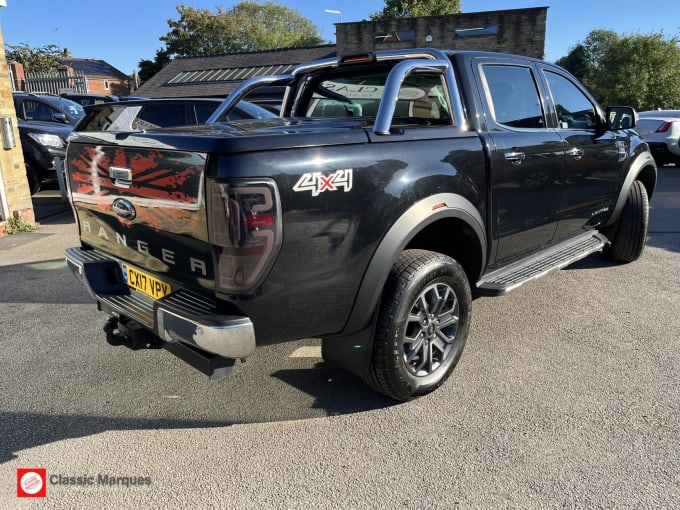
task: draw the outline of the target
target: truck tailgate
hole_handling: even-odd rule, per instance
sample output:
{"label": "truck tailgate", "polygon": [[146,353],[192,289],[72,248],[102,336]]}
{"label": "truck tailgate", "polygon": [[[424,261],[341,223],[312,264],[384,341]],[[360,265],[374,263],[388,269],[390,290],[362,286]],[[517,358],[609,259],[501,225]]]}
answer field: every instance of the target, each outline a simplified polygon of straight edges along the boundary
{"label": "truck tailgate", "polygon": [[212,259],[208,237],[204,188],[205,153],[201,153],[152,148],[127,148],[111,145],[71,142],[68,149],[67,170],[72,202],[78,220],[82,243],[99,249],[122,260],[169,278],[209,288],[214,286]]}

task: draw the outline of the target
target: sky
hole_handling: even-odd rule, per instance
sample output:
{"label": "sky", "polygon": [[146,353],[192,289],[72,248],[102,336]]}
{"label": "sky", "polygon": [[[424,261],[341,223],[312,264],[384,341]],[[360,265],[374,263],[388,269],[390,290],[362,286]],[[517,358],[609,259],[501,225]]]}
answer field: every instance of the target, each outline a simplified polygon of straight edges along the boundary
{"label": "sky", "polygon": [[[126,74],[132,74],[141,59],[153,60],[157,49],[164,47],[159,38],[169,32],[168,20],[180,19],[175,7],[179,3],[197,8],[214,11],[218,5],[227,10],[239,0],[117,0],[113,1],[87,0],[0,0],[7,5],[0,8],[0,24],[5,44],[14,45],[26,43],[33,48],[52,44],[69,49],[73,57],[104,60]],[[545,59],[554,61],[567,54],[571,48],[584,39],[593,30],[602,28],[612,30],[620,34],[640,33],[645,34],[662,30],[668,36],[680,36],[680,2],[675,0],[515,0],[462,0],[462,12],[470,12],[535,7],[548,7]],[[382,9],[385,4],[384,0],[271,0],[276,3],[295,9],[315,23],[325,42],[335,43],[333,23],[368,20],[371,14]],[[340,10],[341,14],[324,12]]]}

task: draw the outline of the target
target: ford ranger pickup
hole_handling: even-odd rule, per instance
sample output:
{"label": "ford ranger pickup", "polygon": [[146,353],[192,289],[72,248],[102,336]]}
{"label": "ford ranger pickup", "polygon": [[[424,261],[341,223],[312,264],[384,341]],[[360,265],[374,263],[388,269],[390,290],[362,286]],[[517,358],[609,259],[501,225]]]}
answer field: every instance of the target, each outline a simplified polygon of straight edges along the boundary
{"label": "ford ranger pickup", "polygon": [[[522,56],[426,48],[350,55],[302,64],[289,74],[254,78],[238,86],[204,125],[131,132],[74,132],[67,149],[68,184],[81,244],[66,251],[67,263],[109,318],[104,327],[109,343],[137,349],[163,347],[216,380],[228,375],[236,361],[252,356],[258,346],[310,337],[322,338],[322,356],[329,365],[355,373],[380,392],[398,400],[408,400],[436,389],[448,378],[460,358],[470,327],[472,297],[479,295],[500,295],[600,250],[611,260],[628,263],[640,257],[646,242],[649,202],[656,184],[656,167],[647,145],[634,130],[637,112],[626,106],[603,108],[571,74],[553,64]],[[285,89],[279,118],[227,121],[233,107],[258,85]]]}

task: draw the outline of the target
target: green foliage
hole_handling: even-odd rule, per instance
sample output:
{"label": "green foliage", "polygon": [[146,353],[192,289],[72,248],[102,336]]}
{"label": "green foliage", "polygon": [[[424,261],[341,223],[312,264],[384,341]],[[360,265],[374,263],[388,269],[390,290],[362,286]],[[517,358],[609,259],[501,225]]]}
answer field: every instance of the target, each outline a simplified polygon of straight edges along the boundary
{"label": "green foliage", "polygon": [[4,230],[5,234],[11,235],[20,232],[29,232],[35,230],[35,226],[27,222],[22,218],[18,216],[16,217],[13,216],[7,219]]}
{"label": "green foliage", "polygon": [[25,71],[30,72],[50,73],[58,70],[61,66],[58,59],[64,56],[64,50],[60,49],[57,45],[52,44],[40,47],[30,47],[28,43],[23,43],[18,45],[6,45],[6,55],[7,61],[15,61],[23,64]]}
{"label": "green foliage", "polygon": [[603,105],[630,105],[639,110],[664,109],[680,109],[680,40],[676,37],[666,37],[662,31],[648,34],[633,34],[619,35],[609,30],[595,30],[590,33],[586,39],[575,46],[568,55],[558,60],[557,64],[563,66],[583,82]]}
{"label": "green foliage", "polygon": [[294,47],[319,45],[322,41],[319,31],[312,21],[304,17],[296,10],[270,2],[259,3],[252,1],[243,1],[226,10],[218,6],[215,13],[207,9],[198,9],[180,4],[176,6],[180,20],[168,20],[171,31],[159,39],[165,43],[168,56],[193,56],[267,50]]}
{"label": "green foliage", "polygon": [[375,21],[414,17],[450,15],[460,13],[461,9],[461,0],[386,0],[383,10],[372,14],[371,19]]}
{"label": "green foliage", "polygon": [[138,64],[139,70],[138,76],[142,82],[146,81],[162,70],[162,68],[170,62],[170,57],[167,51],[162,49],[156,50],[156,53],[154,61],[146,59],[140,60]]}

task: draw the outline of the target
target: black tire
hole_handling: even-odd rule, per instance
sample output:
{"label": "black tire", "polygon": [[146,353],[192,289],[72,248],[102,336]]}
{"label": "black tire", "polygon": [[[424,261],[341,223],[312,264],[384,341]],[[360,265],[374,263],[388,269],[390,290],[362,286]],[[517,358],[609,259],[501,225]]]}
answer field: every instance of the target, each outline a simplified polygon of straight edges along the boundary
{"label": "black tire", "polygon": [[33,166],[26,163],[25,165],[28,184],[31,196],[39,191],[41,186],[41,180]]}
{"label": "black tire", "polygon": [[637,260],[641,255],[646,243],[649,215],[649,203],[646,189],[640,181],[634,181],[612,237],[611,242],[604,250],[605,256],[613,261],[622,262],[631,262]]}
{"label": "black tire", "polygon": [[443,384],[452,372],[462,353],[468,334],[471,317],[471,295],[469,283],[462,267],[452,258],[438,253],[421,250],[408,250],[403,252],[392,269],[383,291],[374,341],[373,354],[368,374],[364,378],[366,382],[378,391],[396,400],[405,401],[429,393]]}

